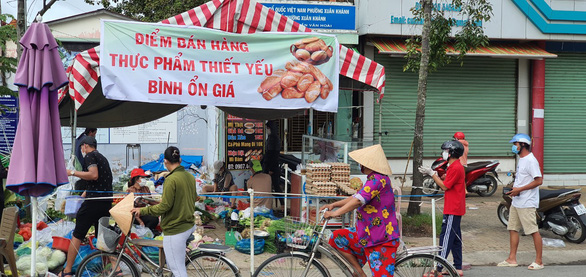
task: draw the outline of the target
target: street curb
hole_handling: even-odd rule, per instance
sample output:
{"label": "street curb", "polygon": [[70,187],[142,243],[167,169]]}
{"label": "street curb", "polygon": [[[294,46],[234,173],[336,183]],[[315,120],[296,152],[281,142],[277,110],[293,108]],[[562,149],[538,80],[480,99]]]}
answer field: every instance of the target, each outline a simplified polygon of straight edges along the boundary
{"label": "street curb", "polygon": [[[543,263],[546,265],[567,265],[586,264],[586,250],[557,250],[544,249],[543,254]],[[479,252],[468,253],[464,253],[463,258],[464,262],[470,263],[473,266],[494,266],[508,257],[509,251],[477,251]],[[535,258],[535,251],[519,251],[517,255],[517,261],[520,266],[527,266],[533,262]]]}

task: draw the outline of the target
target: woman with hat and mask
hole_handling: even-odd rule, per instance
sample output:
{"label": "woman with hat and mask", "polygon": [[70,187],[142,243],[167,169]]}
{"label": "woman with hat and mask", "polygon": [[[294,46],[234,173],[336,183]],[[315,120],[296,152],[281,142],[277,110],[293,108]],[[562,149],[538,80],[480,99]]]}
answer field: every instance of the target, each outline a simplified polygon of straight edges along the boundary
{"label": "woman with hat and mask", "polygon": [[325,205],[322,209],[329,209],[324,213],[325,218],[337,217],[356,209],[357,213],[356,227],[338,230],[334,231],[329,243],[333,247],[339,250],[358,272],[359,276],[367,276],[361,268],[368,260],[373,276],[393,276],[394,272],[395,256],[400,236],[395,211],[395,198],[389,177],[392,173],[384,152],[380,144],[349,152],[349,156],[360,164],[362,173],[367,174],[367,180],[360,190],[354,195],[331,204]]}
{"label": "woman with hat and mask", "polygon": [[130,211],[138,217],[144,215],[161,216],[161,227],[163,231],[163,243],[166,261],[174,277],[182,277],[187,276],[186,263],[185,265],[186,244],[189,237],[195,229],[195,202],[197,201],[196,182],[194,176],[187,172],[181,164],[180,153],[178,147],[170,146],[164,151],[164,165],[170,172],[166,177],[163,186],[162,201],[157,205],[140,208],[134,208]]}
{"label": "woman with hat and mask", "polygon": [[[227,169],[224,161],[216,161],[213,166],[214,179],[213,180],[213,185],[205,186],[203,188],[203,192],[226,192],[230,191],[233,192],[237,192],[238,188],[235,184],[231,172]],[[235,199],[231,199],[231,205],[234,207]]]}
{"label": "woman with hat and mask", "polygon": [[[146,185],[147,180],[143,178],[150,177],[144,170],[139,168],[136,168],[131,171],[130,181],[129,179],[127,193],[134,193],[137,197],[135,201],[134,207],[139,208],[144,207],[148,204],[151,205],[155,205],[159,203],[159,202],[142,198],[150,196],[151,191]],[[137,222],[142,226],[144,226],[148,228],[154,232],[156,228],[159,223],[158,217],[147,215],[143,215],[137,218]]]}

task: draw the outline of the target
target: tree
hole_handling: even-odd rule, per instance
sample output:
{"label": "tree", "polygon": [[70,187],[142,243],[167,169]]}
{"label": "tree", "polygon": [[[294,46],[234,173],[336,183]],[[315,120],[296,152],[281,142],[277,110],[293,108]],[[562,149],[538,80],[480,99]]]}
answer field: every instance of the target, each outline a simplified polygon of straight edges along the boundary
{"label": "tree", "polygon": [[194,8],[210,0],[129,0],[85,0],[85,2],[93,5],[100,4],[105,8],[110,11],[122,14],[144,22],[157,22],[168,18]]}
{"label": "tree", "polygon": [[[486,0],[451,0],[446,3],[434,5],[433,0],[420,0],[419,5],[411,9],[416,18],[423,21],[422,32],[421,36],[413,37],[407,41],[408,54],[406,55],[407,63],[403,69],[419,72],[418,85],[418,96],[413,144],[413,166],[414,170],[412,195],[407,214],[415,215],[420,213],[420,207],[418,203],[421,199],[415,195],[421,195],[421,186],[423,182],[423,176],[417,169],[422,165],[423,153],[423,130],[425,118],[425,107],[426,103],[428,74],[436,70],[440,67],[448,64],[455,58],[445,53],[449,42],[460,54],[456,57],[462,64],[464,55],[469,51],[488,44],[488,37],[483,33],[482,22],[488,22],[492,15],[492,5]],[[460,16],[466,20],[458,21],[453,17],[446,16],[444,10],[454,11],[453,15]],[[463,22],[461,28],[456,29],[458,22]],[[447,3],[451,3],[448,9],[444,8]],[[455,36],[449,37],[454,30]]]}
{"label": "tree", "polygon": [[[0,95],[16,95],[12,90],[8,88],[7,79],[6,79],[8,74],[16,73],[17,59],[13,57],[6,57],[7,49],[7,42],[17,42],[17,31],[14,25],[6,24],[1,26],[0,27],[0,91]],[[10,15],[4,14],[0,16],[0,22],[4,23],[8,23],[14,18]]]}

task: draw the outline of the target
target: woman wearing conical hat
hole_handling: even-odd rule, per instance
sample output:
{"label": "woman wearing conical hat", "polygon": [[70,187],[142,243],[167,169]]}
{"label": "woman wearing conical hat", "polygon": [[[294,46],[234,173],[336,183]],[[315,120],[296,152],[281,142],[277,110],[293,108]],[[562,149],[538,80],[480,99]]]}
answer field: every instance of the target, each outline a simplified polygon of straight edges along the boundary
{"label": "woman wearing conical hat", "polygon": [[361,276],[367,276],[361,268],[368,260],[373,276],[394,276],[395,254],[398,246],[400,236],[395,211],[395,199],[389,176],[392,172],[381,145],[375,145],[351,152],[349,156],[360,164],[362,173],[367,174],[367,180],[360,190],[354,195],[331,204],[325,205],[322,209],[328,209],[323,216],[327,218],[336,217],[357,209],[357,222],[355,227],[334,231],[329,243],[333,247],[339,250],[342,254],[353,266]]}

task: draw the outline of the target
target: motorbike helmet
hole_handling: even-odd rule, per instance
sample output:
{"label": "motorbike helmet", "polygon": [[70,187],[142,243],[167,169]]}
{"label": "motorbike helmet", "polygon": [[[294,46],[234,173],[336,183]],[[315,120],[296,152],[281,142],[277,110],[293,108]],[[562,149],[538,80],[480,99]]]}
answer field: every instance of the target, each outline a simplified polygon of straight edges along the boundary
{"label": "motorbike helmet", "polygon": [[453,138],[457,140],[464,139],[465,139],[465,136],[463,132],[456,132],[453,136]]}
{"label": "motorbike helmet", "polygon": [[521,143],[525,143],[529,145],[531,145],[531,138],[526,134],[521,133],[514,135],[512,139],[508,142],[511,143],[519,142]]}
{"label": "motorbike helmet", "polygon": [[462,156],[464,152],[464,147],[461,142],[460,142],[456,140],[451,140],[453,141],[447,141],[442,144],[441,149],[444,150],[448,150],[449,155],[454,158],[458,158]]}

